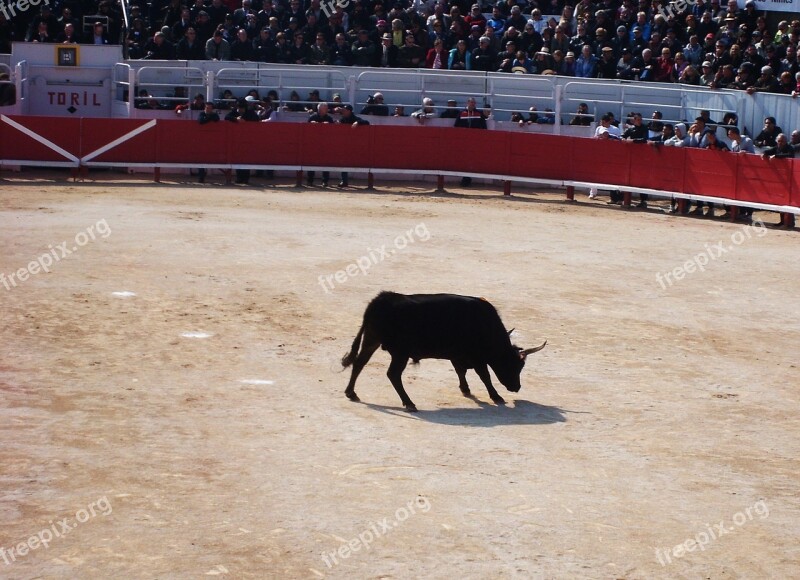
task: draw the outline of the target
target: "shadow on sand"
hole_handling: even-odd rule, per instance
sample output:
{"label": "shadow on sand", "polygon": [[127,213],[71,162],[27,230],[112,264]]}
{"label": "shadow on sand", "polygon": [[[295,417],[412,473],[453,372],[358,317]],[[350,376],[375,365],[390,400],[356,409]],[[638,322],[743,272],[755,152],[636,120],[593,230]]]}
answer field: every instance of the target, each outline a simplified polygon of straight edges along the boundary
{"label": "shadow on sand", "polygon": [[539,425],[566,422],[565,411],[557,407],[544,405],[522,400],[517,400],[504,406],[499,406],[469,397],[478,405],[477,407],[441,408],[430,410],[420,410],[416,413],[409,413],[402,407],[387,406],[368,403],[361,403],[370,408],[385,413],[415,420],[419,420],[446,425],[467,425],[479,427],[492,427],[500,425]]}

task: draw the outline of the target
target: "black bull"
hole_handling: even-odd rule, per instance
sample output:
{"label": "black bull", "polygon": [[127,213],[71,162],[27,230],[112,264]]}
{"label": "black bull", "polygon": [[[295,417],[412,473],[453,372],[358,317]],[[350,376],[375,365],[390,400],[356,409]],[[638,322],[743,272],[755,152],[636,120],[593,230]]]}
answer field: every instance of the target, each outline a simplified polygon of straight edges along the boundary
{"label": "black bull", "polygon": [[471,396],[466,377],[467,369],[474,369],[485,386],[493,402],[500,404],[506,403],[492,385],[488,367],[492,368],[499,381],[511,392],[517,392],[521,389],[520,376],[527,356],[544,348],[546,341],[541,346],[525,350],[513,345],[496,309],[485,299],[448,294],[424,294],[404,295],[391,292],[381,292],[366,308],[362,325],[353,343],[351,351],[342,358],[343,367],[354,366],[345,393],[350,400],[359,401],[355,391],[355,383],[361,371],[379,346],[390,353],[391,359],[387,374],[407,411],[416,411],[416,407],[406,393],[402,383],[402,374],[410,358],[415,362],[427,358],[450,360],[459,378],[459,387],[464,396]]}

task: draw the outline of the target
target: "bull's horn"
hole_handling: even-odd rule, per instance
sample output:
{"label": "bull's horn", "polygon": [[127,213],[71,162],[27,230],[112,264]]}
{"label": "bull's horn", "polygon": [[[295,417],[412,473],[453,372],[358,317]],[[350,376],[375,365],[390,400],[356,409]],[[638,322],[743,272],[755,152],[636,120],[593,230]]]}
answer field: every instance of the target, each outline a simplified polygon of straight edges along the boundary
{"label": "bull's horn", "polygon": [[523,350],[521,353],[524,356],[535,353],[541,350],[546,346],[547,342],[546,340],[541,346]]}
{"label": "bull's horn", "polygon": [[513,328],[507,331],[508,336],[509,336],[514,332],[515,328]]}

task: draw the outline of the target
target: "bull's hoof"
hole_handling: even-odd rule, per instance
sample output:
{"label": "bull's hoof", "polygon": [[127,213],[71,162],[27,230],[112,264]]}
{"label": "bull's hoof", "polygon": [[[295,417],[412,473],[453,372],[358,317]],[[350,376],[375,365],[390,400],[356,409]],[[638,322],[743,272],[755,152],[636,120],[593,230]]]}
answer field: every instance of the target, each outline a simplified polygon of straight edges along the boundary
{"label": "bull's hoof", "polygon": [[355,392],[347,392],[346,390],[345,394],[349,400],[357,402],[361,401]]}
{"label": "bull's hoof", "polygon": [[464,388],[466,389],[460,389],[462,394],[466,397],[471,397],[472,395],[472,394],[469,388]]}
{"label": "bull's hoof", "polygon": [[410,412],[411,413],[415,413],[419,411],[413,403],[406,405],[405,406],[406,411]]}
{"label": "bull's hoof", "polygon": [[507,403],[506,402],[502,397],[498,396],[498,397],[492,399],[495,404],[498,405],[504,405]]}

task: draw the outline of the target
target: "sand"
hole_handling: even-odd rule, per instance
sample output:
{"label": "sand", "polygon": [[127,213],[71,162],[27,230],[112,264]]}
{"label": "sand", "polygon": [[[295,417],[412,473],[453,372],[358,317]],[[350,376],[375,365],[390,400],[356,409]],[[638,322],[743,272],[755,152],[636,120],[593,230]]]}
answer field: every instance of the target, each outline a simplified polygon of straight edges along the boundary
{"label": "sand", "polygon": [[[43,255],[57,256],[48,268],[0,289],[2,309],[0,376],[0,548],[0,578],[592,578],[791,578],[800,574],[800,436],[797,355],[800,350],[798,233],[618,208],[585,199],[566,204],[562,192],[519,190],[505,199],[494,186],[433,195],[429,185],[378,184],[378,191],[293,188],[288,181],[247,187],[114,180],[67,184],[65,174],[25,173],[0,178],[0,271],[7,277]],[[468,375],[476,399],[463,398],[449,362],[426,360],[405,370],[405,387],[420,412],[407,414],[385,375],[389,356],[379,350],[358,380],[359,404],[343,396],[349,374],[338,364],[359,328],[365,304],[384,288],[401,292],[448,292],[485,297],[496,306],[519,346],[549,345],[529,359],[516,395],[494,382],[508,405],[494,406],[474,372]]]}

